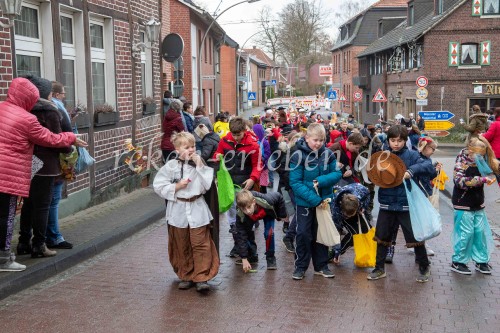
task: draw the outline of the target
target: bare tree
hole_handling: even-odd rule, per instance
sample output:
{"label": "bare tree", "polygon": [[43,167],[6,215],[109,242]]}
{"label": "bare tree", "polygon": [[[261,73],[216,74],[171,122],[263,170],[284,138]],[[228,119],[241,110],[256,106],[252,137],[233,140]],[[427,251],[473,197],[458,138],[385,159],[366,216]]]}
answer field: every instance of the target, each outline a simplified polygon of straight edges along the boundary
{"label": "bare tree", "polygon": [[262,49],[267,53],[271,55],[273,61],[277,60],[278,51],[279,43],[279,30],[275,19],[273,16],[271,7],[265,5],[259,12],[259,27],[262,31],[255,39],[255,43]]}

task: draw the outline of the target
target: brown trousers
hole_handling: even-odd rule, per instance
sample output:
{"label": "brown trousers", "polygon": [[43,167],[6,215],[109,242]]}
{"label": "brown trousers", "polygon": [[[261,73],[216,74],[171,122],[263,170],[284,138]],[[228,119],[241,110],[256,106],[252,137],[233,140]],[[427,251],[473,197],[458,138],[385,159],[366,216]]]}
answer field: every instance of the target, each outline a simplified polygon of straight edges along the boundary
{"label": "brown trousers", "polygon": [[197,228],[177,228],[168,224],[168,247],[169,259],[174,271],[180,279],[184,281],[203,282],[210,280],[217,275],[220,263],[218,254],[214,243],[210,235],[210,225]]}

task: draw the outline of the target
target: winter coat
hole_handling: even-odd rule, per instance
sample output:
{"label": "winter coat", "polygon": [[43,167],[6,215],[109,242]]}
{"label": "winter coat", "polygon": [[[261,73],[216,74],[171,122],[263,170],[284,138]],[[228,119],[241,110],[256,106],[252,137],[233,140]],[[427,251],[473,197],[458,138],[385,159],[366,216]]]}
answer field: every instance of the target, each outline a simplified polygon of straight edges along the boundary
{"label": "winter coat", "polygon": [[226,166],[230,174],[234,184],[241,186],[246,180],[251,179],[256,183],[259,183],[262,166],[262,162],[260,156],[260,148],[255,137],[248,130],[244,135],[240,143],[237,143],[230,132],[220,140],[218,147],[213,157],[215,159],[218,154],[224,155]]}
{"label": "winter coat", "polygon": [[163,136],[161,143],[161,150],[167,150],[171,151],[176,150],[171,142],[171,137],[174,132],[180,132],[184,131],[184,128],[181,117],[182,117],[180,113],[172,109],[169,109],[166,114],[162,124]]}
{"label": "winter coat", "polygon": [[418,127],[421,132],[425,130],[425,120],[422,118],[421,117],[417,124]]}
{"label": "winter coat", "polygon": [[267,169],[267,162],[271,154],[270,144],[266,136],[266,132],[265,132],[263,127],[259,124],[257,124],[253,126],[253,130],[255,134],[257,137],[259,145],[261,149],[262,161],[265,169],[266,167]]}
{"label": "winter coat", "polygon": [[[260,193],[255,191],[251,191],[256,201],[256,205],[264,209],[266,218],[279,219],[284,219],[287,215],[284,199],[281,194],[277,192],[273,192],[265,194]],[[235,229],[236,227],[235,239],[235,243],[241,258],[248,258],[248,239],[249,233],[253,233],[252,228],[255,222],[247,216],[239,209],[238,209],[237,213],[240,218],[236,220]]]}
{"label": "winter coat", "polygon": [[[335,156],[331,150],[327,149],[323,146],[318,151],[314,152],[307,144],[304,138],[300,138],[296,144],[297,151],[292,155],[290,163],[290,184],[295,196],[296,205],[309,208],[316,207],[324,200],[333,197],[333,187],[340,179],[342,175],[336,168],[336,161]],[[314,180],[318,181],[318,186],[319,196],[312,185]]]}
{"label": "winter coat", "polygon": [[487,181],[487,178],[482,176],[474,161],[468,155],[468,148],[463,148],[457,157],[455,163],[453,181],[454,179],[454,187],[452,195],[452,202],[454,209],[475,211],[484,209],[484,185]]}
{"label": "winter coat", "polygon": [[170,108],[170,103],[171,105],[172,99],[170,98],[163,98],[163,114],[165,115],[168,111]]}
{"label": "winter coat", "polygon": [[353,183],[347,185],[343,187],[337,192],[336,192],[332,207],[332,216],[335,224],[341,224],[345,219],[342,213],[341,208],[341,203],[342,199],[345,194],[352,194],[356,196],[360,204],[358,209],[358,213],[364,210],[365,217],[367,221],[371,221],[371,213],[369,208],[370,204],[370,193],[368,189],[362,185],[358,183]]}
{"label": "winter coat", "polygon": [[56,106],[60,113],[62,117],[61,122],[61,128],[62,132],[73,132],[73,129],[71,125],[71,120],[69,115],[63,103],[63,102],[58,99],[54,98],[53,97],[51,101],[52,101]]}
{"label": "winter coat", "polygon": [[[398,186],[391,188],[380,188],[378,194],[378,198],[381,210],[396,211],[409,211],[408,202],[404,185],[403,183]],[[422,159],[417,151],[410,150],[406,147],[404,147],[400,150],[396,152],[391,150],[388,146],[386,149],[397,156],[402,159],[407,169],[411,176],[417,178],[426,174],[431,174],[435,172],[433,165],[431,163],[427,163]],[[408,181],[406,185],[410,185]]]}
{"label": "winter coat", "polygon": [[[35,145],[34,148],[33,154],[43,161],[43,167],[36,174],[40,176],[57,176],[61,174],[61,169],[59,159],[59,153],[69,153],[72,151],[71,146],[60,148],[52,148]],[[40,124],[51,131],[53,133],[57,134],[62,132],[61,123],[63,118],[56,105],[47,100],[40,98],[31,111],[37,118]]]}
{"label": "winter coat", "polygon": [[194,129],[194,116],[187,112],[184,112],[183,110],[182,115],[183,116],[186,126],[186,131],[190,132],[188,133],[193,133]]}
{"label": "winter coat", "polygon": [[287,191],[291,190],[289,179],[290,167],[290,161],[291,157],[296,149],[295,146],[291,146],[285,142],[281,142],[279,146],[279,151],[273,154],[273,160],[275,160],[275,169],[279,176],[279,189],[283,188]]}
{"label": "winter coat", "polygon": [[33,148],[34,144],[57,147],[65,147],[71,145],[76,139],[75,135],[70,132],[58,134],[54,134],[40,124],[35,116],[28,111],[32,109],[39,98],[38,89],[25,78],[16,78],[12,82],[8,91],[6,101],[0,104],[0,193],[28,197],[31,180],[31,171]]}
{"label": "winter coat", "polygon": [[[437,172],[433,164],[431,159],[421,154],[420,155],[420,156],[423,160],[425,164],[431,164],[432,168],[432,172],[428,173],[421,174],[414,179],[415,183],[423,190],[426,195],[432,195],[433,189],[433,188],[430,181],[437,177]],[[430,167],[427,165],[426,168],[430,170]]]}
{"label": "winter coat", "polygon": [[487,126],[488,115],[484,113],[478,113],[471,115],[469,118],[469,124],[463,124],[464,129],[472,134],[475,134],[482,133],[486,132]]}
{"label": "winter coat", "polygon": [[[201,124],[205,125],[209,130],[209,131],[213,131],[213,127],[211,123],[209,118],[205,116],[194,116],[194,120],[193,127],[195,129]],[[193,134],[195,137],[196,142],[200,142],[202,140],[201,139],[197,134],[193,132]]]}
{"label": "winter coat", "polygon": [[483,137],[487,139],[490,144],[494,152],[497,159],[500,159],[500,116],[496,117],[496,121],[492,122],[487,132],[483,134]]}
{"label": "winter coat", "polygon": [[[337,158],[338,162],[342,164],[342,168],[339,169],[342,175],[342,180],[346,183],[360,182],[356,177],[354,168],[354,164],[358,156],[358,152],[351,152],[351,159],[349,159],[348,154],[346,147],[346,140],[342,140],[335,143],[328,148],[335,153]],[[344,173],[349,170],[351,170],[353,174],[348,177],[343,177]]]}
{"label": "winter coat", "polygon": [[201,153],[202,154],[200,154],[203,159],[209,166],[213,167],[213,162],[209,162],[208,160],[212,158],[212,157],[216,151],[220,140],[219,136],[215,133],[213,132],[209,132],[211,133],[206,134],[201,141],[201,147],[202,145]]}

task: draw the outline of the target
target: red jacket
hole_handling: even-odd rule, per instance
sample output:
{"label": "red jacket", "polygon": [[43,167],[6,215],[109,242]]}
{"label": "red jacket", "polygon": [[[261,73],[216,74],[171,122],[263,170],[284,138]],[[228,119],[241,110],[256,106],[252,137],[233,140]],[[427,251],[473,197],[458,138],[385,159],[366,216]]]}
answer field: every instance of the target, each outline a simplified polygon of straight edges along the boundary
{"label": "red jacket", "polygon": [[483,137],[487,139],[489,141],[496,156],[496,158],[500,159],[500,116],[496,118],[496,119],[490,126],[487,132],[483,134]]}
{"label": "red jacket", "polygon": [[165,115],[164,119],[162,124],[163,136],[161,143],[161,150],[167,150],[172,151],[176,149],[171,142],[171,137],[174,132],[180,132],[184,131],[184,127],[180,113],[170,108]]}
{"label": "red jacket", "polygon": [[31,179],[31,168],[34,143],[41,146],[65,147],[73,144],[76,138],[72,132],[66,132],[59,134],[54,134],[40,124],[35,116],[26,110],[31,110],[39,98],[39,91],[29,80],[22,78],[17,78],[12,81],[7,94],[7,100],[0,104],[0,193],[28,197]]}
{"label": "red jacket", "polygon": [[250,178],[257,184],[260,180],[260,175],[263,167],[261,157],[260,148],[256,138],[251,134],[253,133],[247,131],[242,139],[240,143],[236,143],[230,131],[225,137],[220,140],[218,147],[214,155],[215,160],[218,154],[223,154],[225,157],[225,164],[228,169],[234,184],[240,185],[245,181]]}

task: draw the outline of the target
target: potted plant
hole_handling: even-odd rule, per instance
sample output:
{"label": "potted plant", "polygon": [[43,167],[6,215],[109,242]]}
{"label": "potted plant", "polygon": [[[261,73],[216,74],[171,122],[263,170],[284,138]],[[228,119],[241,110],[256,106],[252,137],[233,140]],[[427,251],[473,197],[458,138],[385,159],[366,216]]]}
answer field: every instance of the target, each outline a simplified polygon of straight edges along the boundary
{"label": "potted plant", "polygon": [[78,101],[75,107],[69,106],[68,108],[69,114],[72,120],[75,124],[77,128],[89,128],[90,126],[90,120],[89,115],[87,112],[87,107],[83,104],[79,102]]}
{"label": "potted plant", "polygon": [[115,111],[114,107],[110,105],[105,103],[106,104],[102,104],[94,106],[94,125],[97,126],[101,126],[115,124],[117,121],[117,114]]}
{"label": "potted plant", "polygon": [[143,109],[143,113],[144,115],[149,114],[154,114],[157,106],[155,100],[151,97],[149,96],[142,99]]}

